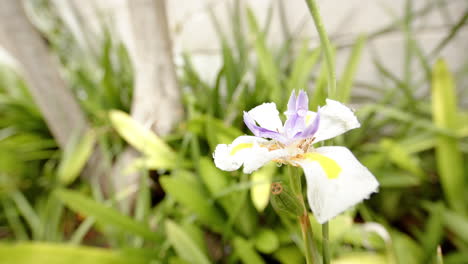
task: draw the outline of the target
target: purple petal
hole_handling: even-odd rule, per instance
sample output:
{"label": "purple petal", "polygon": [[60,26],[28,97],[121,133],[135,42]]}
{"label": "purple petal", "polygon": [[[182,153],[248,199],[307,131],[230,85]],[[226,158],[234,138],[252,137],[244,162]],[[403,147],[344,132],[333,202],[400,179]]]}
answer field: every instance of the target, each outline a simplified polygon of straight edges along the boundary
{"label": "purple petal", "polygon": [[285,114],[289,116],[290,115],[294,114],[296,111],[296,100],[295,91],[293,90],[289,99],[287,107],[287,110]]}
{"label": "purple petal", "polygon": [[309,138],[313,136],[317,131],[319,127],[320,120],[320,116],[318,111],[317,114],[313,122],[308,126],[299,134],[298,133],[297,138]]}
{"label": "purple petal", "polygon": [[285,137],[278,132],[266,129],[256,125],[255,121],[254,120],[248,113],[244,111],[243,119],[245,124],[254,135],[258,137],[269,138],[277,140],[281,142],[285,142],[287,141],[286,137]]}
{"label": "purple petal", "polygon": [[300,116],[304,116],[307,114],[308,108],[308,97],[306,93],[306,92],[301,90],[299,93],[299,94],[296,101],[296,113]]}
{"label": "purple petal", "polygon": [[287,136],[288,137],[293,139],[294,135],[303,130],[305,126],[305,118],[300,116],[296,114],[292,114],[286,121],[284,127],[284,131]]}

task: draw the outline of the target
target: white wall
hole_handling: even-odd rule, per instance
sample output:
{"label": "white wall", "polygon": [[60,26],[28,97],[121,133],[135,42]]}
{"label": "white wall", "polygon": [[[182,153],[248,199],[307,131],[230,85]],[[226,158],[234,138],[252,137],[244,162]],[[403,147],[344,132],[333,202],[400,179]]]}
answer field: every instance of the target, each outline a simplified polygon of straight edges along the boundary
{"label": "white wall", "polygon": [[[167,0],[169,16],[176,58],[184,51],[194,54],[194,62],[207,80],[212,80],[219,69],[219,46],[217,35],[207,10],[212,9],[222,24],[227,26],[230,22],[227,11],[233,4],[234,0]],[[357,35],[364,33],[369,34],[388,25],[394,18],[403,16],[405,0],[318,0],[323,20],[328,32],[338,40],[334,43],[351,43]],[[99,35],[100,25],[99,17],[104,19],[127,44],[131,51],[133,46],[128,21],[129,17],[126,8],[126,0],[54,0],[79,40],[84,31],[92,31],[95,35]],[[261,24],[265,22],[269,6],[273,4],[274,12],[270,33],[268,39],[271,47],[278,47],[283,41],[279,18],[280,1],[283,1],[289,29],[296,32],[305,21],[303,29],[299,31],[298,38],[311,38],[313,43],[318,43],[318,38],[304,0],[242,0],[243,4],[252,8]],[[363,55],[363,59],[357,74],[357,80],[376,82],[376,70],[371,61],[371,50],[375,51],[386,66],[401,77],[403,70],[405,42],[401,31],[369,41]],[[416,37],[425,52],[431,51],[447,33],[442,13],[439,9],[422,19],[417,20],[417,27],[433,28],[429,30],[418,30]],[[464,54],[468,44],[468,26],[443,50],[443,55],[448,61],[452,70],[460,69],[467,61],[468,55]],[[451,23],[457,21],[468,8],[468,0],[445,0],[449,3],[446,14]],[[429,2],[442,2],[438,0],[412,0],[413,8],[419,10]],[[339,53],[337,57],[338,74],[347,58],[347,51]],[[78,14],[85,23],[85,28],[81,27],[72,14]]]}

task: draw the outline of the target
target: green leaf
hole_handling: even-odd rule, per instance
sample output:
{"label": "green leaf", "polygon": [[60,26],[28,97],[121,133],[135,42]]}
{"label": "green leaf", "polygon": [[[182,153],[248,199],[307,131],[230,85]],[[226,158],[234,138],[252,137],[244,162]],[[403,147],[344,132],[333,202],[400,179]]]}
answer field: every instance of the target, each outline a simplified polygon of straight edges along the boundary
{"label": "green leaf", "polygon": [[304,258],[301,252],[298,248],[298,247],[294,245],[295,246],[289,246],[283,247],[273,253],[273,256],[283,264],[303,264],[304,262]]}
{"label": "green leaf", "polygon": [[457,131],[453,131],[449,129],[439,127],[434,124],[429,120],[420,116],[415,115],[410,112],[401,110],[397,108],[390,107],[386,105],[372,104],[368,104],[357,110],[359,115],[371,113],[378,113],[378,114],[401,122],[408,123],[415,127],[424,129],[429,132],[432,132],[449,137],[454,138],[458,137]]}
{"label": "green leaf", "polygon": [[[379,235],[376,231],[379,229],[373,230],[372,225],[380,225],[375,223],[371,223],[367,224],[355,224],[348,227],[344,232],[340,242],[348,244],[359,247],[365,247],[370,250],[370,249],[377,250],[385,250],[390,243],[390,241],[387,242],[380,236],[384,234]],[[371,226],[371,228],[368,227]]]}
{"label": "green leaf", "polygon": [[448,229],[459,238],[468,244],[468,218],[461,215],[456,212],[453,211],[446,208],[442,211],[442,215],[444,222],[445,227]]}
{"label": "green leaf", "polygon": [[214,196],[220,191],[228,187],[229,181],[228,177],[231,177],[225,174],[224,172],[217,168],[215,166],[212,158],[202,157],[199,164],[200,176],[211,195]]}
{"label": "green leaf", "polygon": [[113,109],[109,114],[112,125],[123,138],[132,146],[149,157],[152,162],[153,167],[157,165],[161,169],[168,169],[177,167],[177,156],[171,148],[160,138],[155,134],[138,123],[130,117],[127,113]]}
{"label": "green leaf", "polygon": [[432,205],[429,209],[430,214],[428,220],[426,221],[424,230],[421,234],[419,238],[420,243],[423,247],[424,251],[424,263],[432,263],[436,258],[437,248],[441,242],[443,237],[444,230],[443,229],[443,220],[442,213],[444,209],[443,205],[440,203]]}
{"label": "green leaf", "polygon": [[251,174],[251,180],[254,184],[250,192],[252,201],[254,205],[258,212],[262,212],[267,207],[270,195],[270,187],[273,176],[276,171],[276,164],[272,162],[267,165],[263,167],[259,170]]}
{"label": "green leaf", "polygon": [[273,56],[270,51],[267,47],[265,38],[264,33],[260,31],[257,22],[253,13],[251,9],[247,9],[247,18],[249,27],[252,34],[254,38],[254,47],[256,51],[259,65],[259,70],[263,78],[269,87],[269,89],[271,96],[271,100],[278,103],[285,101],[283,97],[284,93],[281,86],[280,77],[281,75]]}
{"label": "green leaf", "polygon": [[80,264],[84,263],[89,264],[125,264],[129,263],[136,264],[146,264],[150,263],[151,259],[141,254],[131,254],[113,250],[88,247],[79,247],[60,244],[41,243],[36,242],[34,243],[18,243],[13,245],[4,243],[0,244],[0,263],[31,264],[31,263],[38,264]]}
{"label": "green leaf", "polygon": [[201,115],[191,119],[187,124],[188,130],[202,137],[206,137],[208,141],[211,148],[214,149],[217,144],[224,143],[230,143],[239,136],[243,135],[242,131],[235,127],[227,125],[221,120],[212,117],[207,115]]}
{"label": "green leaf", "polygon": [[385,153],[390,160],[396,165],[403,169],[408,171],[421,178],[424,178],[424,172],[421,167],[419,159],[416,157],[411,155],[407,152],[405,147],[394,141],[390,139],[383,138],[380,143],[381,151]]}
{"label": "green leaf", "polygon": [[209,264],[210,262],[206,255],[202,251],[184,230],[174,222],[170,220],[166,220],[165,226],[167,237],[169,241],[176,251],[178,255],[183,259],[191,263]]}
{"label": "green leaf", "polygon": [[235,248],[235,253],[239,256],[243,263],[248,264],[263,264],[265,263],[261,257],[255,250],[252,243],[240,237],[235,237],[233,240],[234,250]]}
{"label": "green leaf", "polygon": [[345,255],[333,260],[333,264],[387,264],[388,262],[387,258],[384,255],[376,253],[368,253],[364,252],[362,253],[352,253]]}
{"label": "green leaf", "polygon": [[325,105],[326,100],[327,96],[327,67],[325,63],[322,63],[319,74],[315,83],[314,93],[310,100],[310,106],[312,111],[316,111],[317,110],[319,106],[321,106]]}
{"label": "green leaf", "polygon": [[396,259],[397,263],[417,264],[422,263],[423,251],[421,247],[413,240],[408,236],[402,233],[396,231],[392,231],[391,234],[393,250],[394,255]]}
{"label": "green leaf", "polygon": [[63,185],[67,185],[73,182],[79,175],[79,174],[86,164],[87,161],[90,157],[93,151],[93,148],[96,140],[96,136],[93,130],[89,130],[83,134],[81,138],[77,137],[73,138],[66,146],[60,163],[58,167],[57,172],[58,181]]}
{"label": "green leaf", "polygon": [[[458,145],[457,139],[441,135],[437,136],[436,153],[436,158],[439,175],[444,193],[450,207],[460,213],[466,213],[466,204],[466,185],[464,175],[463,157]],[[458,125],[458,117],[455,86],[451,75],[444,61],[438,60],[433,68],[432,85],[432,109],[433,119],[436,126],[443,129],[447,129],[456,132]]]}
{"label": "green leaf", "polygon": [[312,51],[309,51],[307,42],[304,43],[292,67],[291,73],[288,79],[288,84],[289,94],[293,89],[300,90],[307,90],[307,82],[311,76],[312,69],[317,62],[320,54],[320,49],[316,49]]}
{"label": "green leaf", "polygon": [[421,182],[420,178],[415,177],[411,175],[406,175],[399,173],[398,173],[393,170],[391,172],[383,171],[379,173],[378,180],[382,188],[405,188],[417,186],[421,184]]}
{"label": "green leaf", "polygon": [[146,223],[136,221],[128,216],[124,215],[112,208],[108,207],[89,198],[77,192],[63,189],[58,189],[54,194],[64,203],[74,211],[84,215],[94,217],[97,222],[106,225],[110,225],[121,230],[134,234],[153,241],[158,241],[156,234],[150,229]]}
{"label": "green leaf", "polygon": [[356,41],[352,49],[346,66],[340,80],[338,84],[338,92],[337,96],[338,100],[344,103],[348,103],[351,93],[351,89],[353,84],[361,54],[366,41],[366,36],[361,34]]}
{"label": "green leaf", "polygon": [[41,239],[44,234],[44,226],[41,220],[32,206],[22,192],[16,191],[11,193],[10,197],[16,206],[19,212],[24,218],[31,229],[32,233],[34,239]]}
{"label": "green leaf", "polygon": [[216,231],[222,231],[225,224],[223,220],[225,218],[222,214],[214,205],[213,200],[208,199],[208,195],[190,172],[180,171],[170,176],[172,177],[166,176],[160,178],[160,182],[167,194],[168,194],[174,199],[194,212],[199,217],[200,221],[210,226]]}
{"label": "green leaf", "polygon": [[274,232],[270,229],[260,229],[254,238],[255,247],[261,252],[266,254],[270,254],[277,250],[279,246],[279,241],[278,237],[275,232]]}

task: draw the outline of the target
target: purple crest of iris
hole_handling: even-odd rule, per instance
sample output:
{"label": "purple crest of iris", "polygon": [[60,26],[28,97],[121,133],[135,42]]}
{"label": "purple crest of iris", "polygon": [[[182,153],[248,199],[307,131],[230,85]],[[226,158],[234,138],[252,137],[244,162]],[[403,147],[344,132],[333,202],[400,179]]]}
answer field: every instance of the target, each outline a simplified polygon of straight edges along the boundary
{"label": "purple crest of iris", "polygon": [[268,138],[276,140],[284,144],[289,144],[294,141],[301,139],[312,138],[319,128],[320,120],[319,110],[313,121],[307,127],[306,122],[306,118],[308,111],[308,105],[309,101],[306,92],[302,91],[301,90],[297,96],[293,90],[287,105],[287,110],[285,113],[287,119],[283,127],[282,131],[275,131],[264,128],[257,125],[254,119],[250,116],[248,112],[244,112],[243,120],[246,125],[253,134],[258,137]]}

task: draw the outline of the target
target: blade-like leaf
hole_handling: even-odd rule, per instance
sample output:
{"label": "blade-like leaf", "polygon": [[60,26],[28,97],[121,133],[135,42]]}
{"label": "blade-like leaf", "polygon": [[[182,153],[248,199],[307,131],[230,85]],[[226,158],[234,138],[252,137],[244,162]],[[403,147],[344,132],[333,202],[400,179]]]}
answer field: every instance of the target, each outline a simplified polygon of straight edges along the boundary
{"label": "blade-like leaf", "polygon": [[84,215],[94,217],[96,221],[106,225],[110,225],[121,230],[140,236],[149,240],[158,241],[154,232],[145,223],[136,221],[128,216],[122,214],[116,210],[99,203],[77,192],[63,189],[55,190],[55,195],[63,202],[74,211]]}
{"label": "blade-like leaf", "polygon": [[190,263],[210,264],[210,262],[206,255],[202,251],[197,245],[183,229],[172,221],[168,220],[165,222],[165,226],[167,237],[179,256]]}
{"label": "blade-like leaf", "polygon": [[[457,139],[440,135],[437,137],[436,152],[436,158],[439,175],[444,193],[450,207],[459,213],[466,213],[466,208],[465,204],[466,200],[466,185],[464,177],[464,169],[462,153],[459,148]],[[432,108],[434,124],[439,128],[450,130],[456,132],[459,125],[458,120],[456,93],[453,79],[444,61],[438,60],[433,68],[432,85]]]}
{"label": "blade-like leaf", "polygon": [[254,45],[257,55],[259,65],[259,69],[261,74],[263,78],[266,82],[270,89],[271,99],[279,104],[279,103],[284,101],[283,99],[284,93],[283,93],[280,81],[280,73],[271,51],[267,47],[264,32],[261,32],[258,25],[252,10],[248,9],[247,12],[247,18],[249,27],[252,34],[254,38]]}
{"label": "blade-like leaf", "polygon": [[172,175],[172,177],[166,176],[160,178],[160,182],[164,189],[173,199],[187,207],[195,213],[196,213],[200,220],[214,229],[214,230],[219,231],[223,230],[224,225],[223,216],[219,210],[214,206],[214,202],[207,199],[208,195],[203,189],[197,181],[193,179],[193,175],[188,172],[179,172],[179,175]]}
{"label": "blade-like leaf", "polygon": [[150,263],[151,259],[142,254],[130,254],[113,250],[93,248],[91,247],[78,247],[66,245],[43,243],[39,243],[21,243],[12,245],[8,244],[0,244],[0,263],[31,264],[61,264],[65,263],[70,264],[80,264],[84,263],[89,264],[125,264],[129,263],[136,264],[145,264]]}
{"label": "blade-like leaf", "polygon": [[94,131],[89,130],[80,138],[76,138],[70,141],[66,147],[61,161],[59,165],[57,173],[58,181],[62,184],[67,185],[71,183],[76,179],[88,160],[92,153],[96,138]]}
{"label": "blade-like leaf", "polygon": [[[154,133],[140,125],[127,114],[121,111],[114,110],[109,113],[112,124],[119,134],[131,145],[138,150],[150,157],[153,163],[151,164],[158,164],[162,170],[175,167],[177,158],[176,154],[173,151],[165,142]],[[153,161],[158,159],[158,162]]]}
{"label": "blade-like leaf", "polygon": [[361,35],[356,41],[353,47],[346,66],[339,81],[338,86],[337,96],[338,100],[344,103],[348,103],[351,93],[351,88],[353,84],[358,65],[360,60],[362,51],[366,41],[366,35]]}

